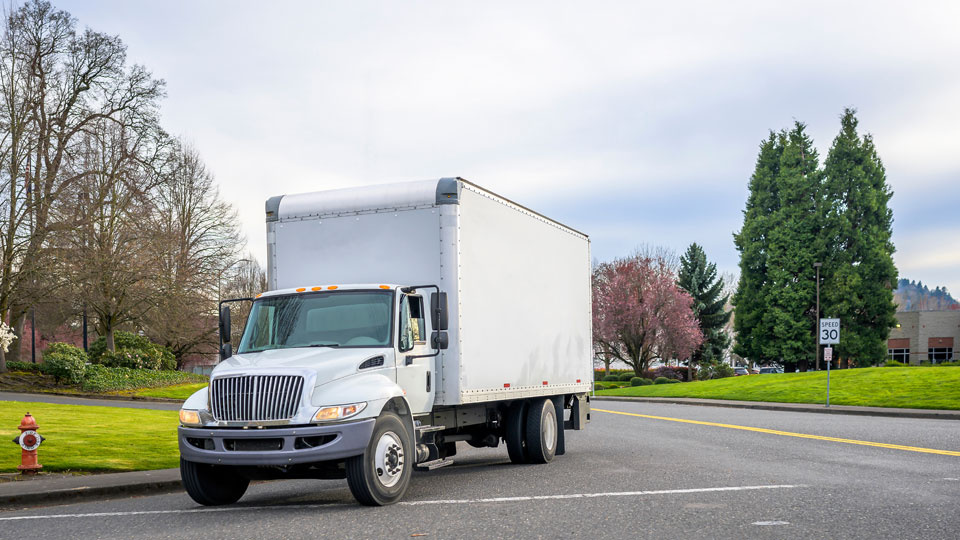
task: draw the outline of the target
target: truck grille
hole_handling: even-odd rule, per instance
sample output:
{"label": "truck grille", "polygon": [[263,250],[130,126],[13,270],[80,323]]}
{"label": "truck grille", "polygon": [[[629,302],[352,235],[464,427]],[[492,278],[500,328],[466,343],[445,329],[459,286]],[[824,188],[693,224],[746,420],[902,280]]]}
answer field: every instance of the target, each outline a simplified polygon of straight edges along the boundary
{"label": "truck grille", "polygon": [[299,406],[304,382],[302,376],[257,375],[216,378],[211,383],[211,399],[213,416],[220,421],[265,421],[290,419],[295,415]]}

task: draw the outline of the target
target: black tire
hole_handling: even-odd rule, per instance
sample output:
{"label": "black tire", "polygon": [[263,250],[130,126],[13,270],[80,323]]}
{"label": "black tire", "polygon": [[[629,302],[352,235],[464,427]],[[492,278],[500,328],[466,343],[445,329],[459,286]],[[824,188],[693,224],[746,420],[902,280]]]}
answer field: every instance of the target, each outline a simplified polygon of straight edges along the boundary
{"label": "black tire", "polygon": [[526,416],[526,428],[525,432],[526,446],[526,455],[529,462],[534,463],[548,463],[554,458],[557,448],[558,433],[557,424],[558,426],[556,407],[551,399],[533,400],[529,407]]}
{"label": "black tire", "polygon": [[[364,454],[347,459],[346,464],[346,476],[351,493],[359,503],[368,506],[381,506],[395,503],[401,499],[408,487],[416,457],[411,444],[411,439],[406,425],[399,416],[392,412],[385,412],[377,420],[370,440]],[[378,459],[384,463],[378,467]]]}
{"label": "black tire", "polygon": [[508,451],[508,454],[512,462],[517,464],[528,463],[527,451],[525,437],[525,431],[527,404],[526,401],[521,400],[511,404],[507,411],[504,437]]}
{"label": "black tire", "polygon": [[232,467],[211,465],[187,461],[181,458],[180,463],[181,480],[186,491],[193,500],[201,505],[212,506],[231,504],[236,502],[243,496],[249,485],[249,479],[238,474]]}

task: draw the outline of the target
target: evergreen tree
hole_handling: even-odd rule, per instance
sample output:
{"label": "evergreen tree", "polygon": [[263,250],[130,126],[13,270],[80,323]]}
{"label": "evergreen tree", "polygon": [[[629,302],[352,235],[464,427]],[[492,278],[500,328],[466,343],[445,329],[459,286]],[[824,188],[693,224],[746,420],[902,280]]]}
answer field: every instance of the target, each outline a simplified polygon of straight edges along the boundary
{"label": "evergreen tree", "polygon": [[765,316],[773,332],[762,351],[765,358],[779,359],[786,365],[796,364],[803,372],[816,353],[815,275],[814,262],[822,261],[824,256],[819,200],[822,174],[819,168],[818,156],[811,139],[806,135],[804,123],[796,122],[794,128],[788,133],[781,160],[777,182],[780,207],[773,215],[769,225],[769,250],[767,257],[769,289]]}
{"label": "evergreen tree", "polygon": [[[890,330],[896,323],[892,288],[896,287],[898,274],[893,262],[894,247],[891,240],[893,216],[888,204],[892,194],[885,180],[885,171],[870,135],[860,136],[857,131],[858,122],[853,109],[846,109],[842,115],[840,132],[834,140],[824,165],[825,236],[831,249],[830,255],[824,261],[821,305],[828,316],[841,318],[841,342],[836,347],[836,356],[853,361],[858,366],[871,365],[882,361],[886,355],[886,340]],[[926,288],[919,281],[917,288]]]}
{"label": "evergreen tree", "polygon": [[781,208],[777,187],[781,159],[786,141],[786,132],[775,133],[771,131],[767,139],[762,141],[754,172],[749,181],[749,194],[744,211],[744,222],[740,231],[734,234],[734,240],[740,255],[740,275],[737,290],[733,297],[734,311],[734,329],[737,335],[733,351],[737,355],[757,361],[764,360],[763,350],[765,343],[773,339],[772,328],[768,326],[769,320],[764,317],[769,287],[767,256],[769,249],[768,233],[773,215]]}
{"label": "evergreen tree", "polygon": [[723,329],[730,318],[731,312],[724,309],[728,296],[722,294],[724,283],[717,276],[716,264],[708,262],[704,250],[697,243],[692,243],[681,257],[678,275],[678,285],[689,293],[693,299],[692,309],[704,338],[703,344],[693,352],[690,361],[691,373],[692,377],[696,372],[693,368],[703,363],[711,364],[720,361],[730,342],[730,338]]}

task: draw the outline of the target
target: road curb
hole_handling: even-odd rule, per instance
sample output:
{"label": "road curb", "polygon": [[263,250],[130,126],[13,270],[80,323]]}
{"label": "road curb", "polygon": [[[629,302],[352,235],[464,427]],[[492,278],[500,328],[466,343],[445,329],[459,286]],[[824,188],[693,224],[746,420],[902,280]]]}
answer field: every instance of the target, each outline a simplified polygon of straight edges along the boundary
{"label": "road curb", "polygon": [[69,504],[83,501],[112,499],[140,495],[153,495],[183,490],[178,468],[156,470],[121,473],[93,474],[68,477],[44,477],[0,483],[0,511],[6,511],[37,506]]}
{"label": "road curb", "polygon": [[960,420],[960,411],[950,410],[891,409],[844,406],[832,406],[828,408],[821,405],[760,402],[741,402],[722,400],[698,400],[678,398],[665,398],[614,396],[591,396],[591,401],[606,401],[660,403],[760,410],[830,414],[928,419],[955,420]]}

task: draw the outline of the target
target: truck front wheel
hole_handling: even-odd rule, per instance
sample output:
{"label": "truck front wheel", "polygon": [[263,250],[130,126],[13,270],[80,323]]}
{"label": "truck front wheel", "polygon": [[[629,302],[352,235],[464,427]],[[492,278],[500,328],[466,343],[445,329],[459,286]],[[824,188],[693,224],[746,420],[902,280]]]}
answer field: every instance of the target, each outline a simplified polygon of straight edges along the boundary
{"label": "truck front wheel", "polygon": [[363,505],[372,506],[380,506],[392,504],[400,500],[408,487],[415,459],[415,454],[410,446],[411,438],[405,425],[399,416],[392,412],[386,412],[377,419],[371,439],[363,455],[350,458],[346,461],[346,474],[349,487],[355,499]]}
{"label": "truck front wheel", "polygon": [[181,458],[180,465],[181,479],[186,491],[193,500],[200,504],[210,506],[231,504],[237,501],[243,496],[249,485],[249,479],[238,474],[229,467],[211,465],[187,461]]}

